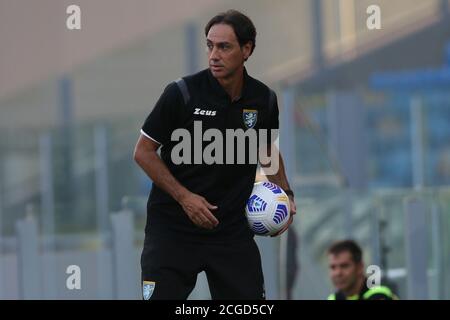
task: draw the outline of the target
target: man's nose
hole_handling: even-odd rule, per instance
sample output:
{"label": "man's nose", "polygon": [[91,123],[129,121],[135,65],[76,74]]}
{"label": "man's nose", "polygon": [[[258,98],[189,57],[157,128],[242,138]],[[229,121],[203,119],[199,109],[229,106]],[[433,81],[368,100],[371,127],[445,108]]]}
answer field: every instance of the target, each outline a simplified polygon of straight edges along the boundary
{"label": "man's nose", "polygon": [[341,270],[337,269],[336,269],[332,271],[332,276],[335,277],[339,277],[341,274]]}
{"label": "man's nose", "polygon": [[343,275],[343,274],[342,270],[337,270],[335,274],[337,277],[342,277]]}
{"label": "man's nose", "polygon": [[219,56],[218,51],[215,46],[214,46],[211,51],[209,57],[209,59],[215,61],[219,60]]}

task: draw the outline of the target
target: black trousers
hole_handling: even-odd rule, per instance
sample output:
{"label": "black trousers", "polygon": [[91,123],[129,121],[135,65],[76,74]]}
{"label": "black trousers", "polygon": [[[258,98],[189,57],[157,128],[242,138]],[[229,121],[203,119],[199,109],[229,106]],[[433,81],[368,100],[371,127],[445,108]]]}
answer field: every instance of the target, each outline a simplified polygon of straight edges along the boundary
{"label": "black trousers", "polygon": [[194,288],[198,273],[205,271],[212,299],[217,300],[228,300],[232,299],[247,300],[258,300],[265,299],[264,282],[260,254],[254,239],[228,244],[196,243],[163,239],[154,236],[146,238],[141,258],[143,298],[151,300],[186,300]]}

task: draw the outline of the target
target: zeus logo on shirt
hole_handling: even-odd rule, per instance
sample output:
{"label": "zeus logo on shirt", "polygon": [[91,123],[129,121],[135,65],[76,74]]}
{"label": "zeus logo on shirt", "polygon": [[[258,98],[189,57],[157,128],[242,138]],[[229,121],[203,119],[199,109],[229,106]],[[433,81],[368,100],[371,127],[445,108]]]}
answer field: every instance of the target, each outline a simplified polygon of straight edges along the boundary
{"label": "zeus logo on shirt", "polygon": [[197,115],[214,116],[216,115],[216,111],[207,110],[203,110],[200,108],[195,108],[194,114]]}

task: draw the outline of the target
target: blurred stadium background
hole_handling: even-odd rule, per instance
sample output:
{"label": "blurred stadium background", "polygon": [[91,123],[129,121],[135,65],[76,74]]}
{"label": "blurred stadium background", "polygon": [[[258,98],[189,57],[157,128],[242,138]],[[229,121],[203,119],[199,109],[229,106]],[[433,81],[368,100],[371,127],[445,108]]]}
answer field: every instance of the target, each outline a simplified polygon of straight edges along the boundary
{"label": "blurred stadium background", "polygon": [[[290,179],[297,197],[298,214],[293,227],[300,236],[293,251],[285,236],[275,239],[257,239],[262,252],[268,299],[286,299],[286,269],[293,257],[299,262],[299,272],[293,283],[292,299],[324,299],[333,290],[327,274],[326,250],[332,241],[352,237],[364,247],[366,264],[379,265],[402,299],[450,299],[450,65],[450,25],[448,0],[142,0],[0,1],[0,299],[140,299],[140,257],[146,215],[145,204],[151,183],[133,161],[133,151],[140,127],[167,83],[207,66],[203,30],[204,24],[217,12],[232,8],[243,11],[253,19],[258,32],[255,52],[246,65],[250,74],[277,89],[281,113],[281,145]],[[81,30],[66,30],[66,9],[71,3],[81,6]],[[373,3],[381,7],[382,30],[368,30],[366,8]],[[66,269],[70,264],[81,267],[81,290],[68,290]],[[191,299],[209,298],[205,277],[201,276]]]}

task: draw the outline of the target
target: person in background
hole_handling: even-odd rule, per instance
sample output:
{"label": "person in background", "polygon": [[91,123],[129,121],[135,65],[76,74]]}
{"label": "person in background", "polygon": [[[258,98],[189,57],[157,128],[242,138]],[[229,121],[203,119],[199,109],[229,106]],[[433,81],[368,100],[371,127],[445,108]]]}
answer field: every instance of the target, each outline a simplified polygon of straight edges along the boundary
{"label": "person in background", "polygon": [[345,240],[334,243],[328,250],[329,274],[336,291],[328,297],[328,300],[399,300],[387,286],[368,286],[367,279],[365,273],[365,268],[362,256],[362,251],[359,245],[354,240]]}

